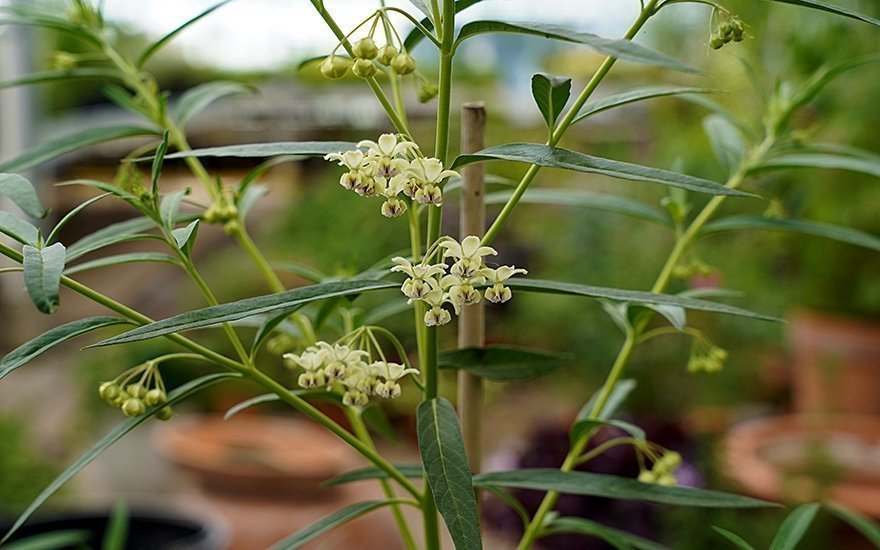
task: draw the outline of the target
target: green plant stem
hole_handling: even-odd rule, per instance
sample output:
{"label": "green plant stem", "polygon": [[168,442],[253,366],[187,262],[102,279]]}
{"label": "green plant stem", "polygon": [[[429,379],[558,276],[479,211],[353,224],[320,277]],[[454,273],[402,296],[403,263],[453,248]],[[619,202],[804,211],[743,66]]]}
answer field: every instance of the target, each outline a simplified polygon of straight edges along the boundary
{"label": "green plant stem", "polygon": [[[346,415],[356,436],[367,445],[375,450],[375,445],[371,436],[362,418],[361,412],[351,407],[346,407]],[[417,548],[415,541],[403,515],[399,504],[396,503],[391,505],[391,511],[401,536],[408,550],[416,550]],[[394,490],[386,478],[378,480],[387,499],[392,500],[397,499]]]}
{"label": "green plant stem", "polygon": [[[407,135],[411,135],[406,123],[396,111],[376,79],[372,77],[366,80],[369,86],[385,111],[387,115],[398,132]],[[346,38],[346,34],[342,31],[334,19],[324,7],[322,0],[310,0],[312,4],[325,22],[340,42],[349,55],[353,55],[351,45]]]}
{"label": "green plant stem", "polygon": [[[547,142],[548,146],[556,146],[570,127],[583,106],[607,75],[617,60],[615,56],[607,56],[591,79],[556,126]],[[540,166],[532,164],[529,168],[502,209],[498,216],[487,231],[482,240],[482,244],[488,246],[497,236],[500,231],[541,168]],[[647,21],[656,11],[657,0],[652,0],[641,11],[639,15],[625,35],[623,39],[631,40]]]}
{"label": "green plant stem", "polygon": [[[715,196],[709,201],[678,238],[653,285],[651,291],[655,293],[663,292],[670,281],[673,269],[680,261],[682,256],[697,239],[703,227],[726,199],[726,196]],[[595,419],[602,410],[625,369],[642,333],[650,320],[651,316],[646,314],[629,332],[601,389],[600,394],[588,418]],[[769,133],[760,144],[752,150],[725,184],[727,188],[736,189],[741,185],[753,167],[759,165],[775,143],[775,136]],[[540,535],[540,531],[547,514],[552,510],[558,500],[559,493],[548,491],[520,543],[518,549],[523,550],[531,547]],[[587,446],[595,430],[590,430],[581,436],[572,446],[561,468],[562,471],[569,471],[577,465],[580,455]]]}

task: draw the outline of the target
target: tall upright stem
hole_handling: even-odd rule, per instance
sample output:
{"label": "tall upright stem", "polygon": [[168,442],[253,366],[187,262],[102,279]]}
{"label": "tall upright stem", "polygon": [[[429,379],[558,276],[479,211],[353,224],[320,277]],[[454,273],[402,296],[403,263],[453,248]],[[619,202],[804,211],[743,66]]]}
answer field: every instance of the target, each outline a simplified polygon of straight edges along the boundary
{"label": "tall upright stem", "polygon": [[[462,434],[470,468],[473,473],[480,473],[482,463],[482,417],[483,383],[481,378],[461,369],[458,373],[458,411],[462,428]],[[460,202],[460,235],[462,239],[471,235],[481,236],[485,227],[484,182],[484,166],[478,163],[463,168]],[[483,149],[486,112],[483,103],[467,103],[462,106],[461,128],[462,154],[469,154]],[[484,317],[485,305],[482,301],[476,304],[463,306],[458,321],[458,348],[481,347],[485,346],[485,322]]]}

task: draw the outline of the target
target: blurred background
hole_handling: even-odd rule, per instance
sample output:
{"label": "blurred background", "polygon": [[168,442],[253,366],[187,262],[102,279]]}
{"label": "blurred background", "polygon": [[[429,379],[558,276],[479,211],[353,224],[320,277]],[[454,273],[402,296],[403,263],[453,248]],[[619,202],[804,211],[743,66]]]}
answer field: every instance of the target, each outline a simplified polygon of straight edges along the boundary
{"label": "blurred background", "polygon": [[[712,375],[686,372],[691,339],[676,335],[652,340],[637,350],[628,374],[639,382],[623,410],[625,418],[647,429],[650,440],[683,453],[687,472],[681,483],[744,492],[789,503],[830,496],[880,518],[880,259],[875,251],[808,236],[749,231],[719,233],[702,241],[689,258],[695,272],[676,280],[670,291],[717,286],[742,293],[730,303],[788,320],[781,325],[689,311],[687,322],[731,354],[723,371]],[[193,147],[275,141],[372,139],[391,128],[362,80],[329,81],[303,61],[334,49],[336,41],[306,1],[239,0],[221,8],[181,35],[146,66],[174,102],[183,91],[214,78],[248,83],[254,92],[222,100],[194,119],[188,129]],[[597,98],[646,85],[689,85],[726,90],[710,97],[753,130],[759,130],[766,97],[778,85],[799,86],[823,65],[878,51],[880,32],[867,24],[790,6],[741,0],[724,4],[749,25],[746,41],[711,51],[709,7],[689,4],[666,8],[636,40],[706,71],[695,76],[619,62],[597,92]],[[604,378],[621,342],[619,331],[595,301],[518,293],[510,303],[488,310],[488,341],[569,352],[574,359],[540,381],[487,385],[486,468],[557,467],[565,455],[569,423]],[[118,412],[103,406],[95,392],[99,382],[171,348],[161,341],[131,347],[78,351],[75,343],[8,376],[0,385],[0,514],[15,516],[62,469],[120,420]],[[339,452],[338,468],[351,466],[351,458],[317,435],[289,436],[318,441],[316,472],[294,465],[301,477],[284,496],[270,482],[269,497],[241,487],[224,490],[212,481],[181,477],[172,422],[158,430],[148,425],[103,455],[49,503],[55,508],[100,507],[119,498],[135,503],[174,503],[219,518],[239,517],[231,535],[238,548],[256,548],[276,534],[254,534],[267,517],[288,518],[279,533],[293,532],[289,520],[340,507],[309,490],[330,453]],[[330,277],[356,274],[409,244],[406,220],[381,218],[376,204],[339,189],[337,168],[313,159],[274,167],[263,179],[270,193],[251,218],[251,230],[290,286],[304,285],[302,264]],[[631,289],[649,289],[673,242],[673,234],[643,221],[593,209],[522,204],[496,241],[500,263],[526,267],[531,277]],[[455,68],[453,136],[458,136],[457,105],[484,100],[488,114],[485,143],[544,142],[546,129],[531,97],[530,78],[536,71],[568,76],[579,91],[603,58],[583,46],[517,35],[487,35],[465,43]],[[725,170],[715,159],[702,125],[712,106],[693,96],[641,102],[600,114],[570,129],[562,147],[721,181]],[[769,214],[846,225],[880,236],[880,187],[875,177],[851,172],[801,169],[763,174],[745,186],[764,199],[728,201],[724,214]],[[101,84],[78,82],[0,90],[0,160],[78,128],[124,121],[129,116],[104,99]],[[708,526],[717,525],[741,534],[759,547],[768,543],[785,512],[671,509],[570,498],[559,504],[567,515],[581,514],[683,549],[715,547],[721,539]],[[871,63],[841,75],[797,116],[798,138],[880,151],[880,70]],[[462,19],[540,20],[610,37],[621,36],[638,12],[638,1],[560,0],[554,11],[524,0],[488,0],[462,13]],[[203,305],[189,283],[170,266],[150,265],[84,273],[81,280],[156,318]],[[97,146],[61,158],[30,174],[56,219],[87,197],[80,188],[55,188],[51,183],[85,177],[113,182],[120,159],[138,144],[124,141]],[[121,51],[136,51],[211,5],[212,1],[106,0],[105,13]],[[104,313],[69,292],[54,319],[34,312],[19,278],[1,277],[0,355],[63,320]],[[268,292],[250,265],[220,232],[205,227],[196,248],[196,262],[223,302]],[[81,52],[80,42],[34,29],[7,27],[0,31],[3,80],[58,65],[59,52]],[[533,186],[583,189],[627,197],[659,209],[666,194],[660,187],[545,169]],[[412,462],[414,386],[383,411],[402,436],[380,443],[393,455]],[[64,231],[62,243],[134,215],[125,205],[104,200]],[[813,526],[803,548],[858,547],[858,537],[826,513]],[[220,412],[257,393],[253,387],[226,385],[193,399],[184,412]],[[417,86],[404,88],[414,136],[425,151],[432,149],[434,102],[419,103]],[[326,0],[327,7],[347,30],[377,8],[374,2]],[[496,502],[489,502],[487,524],[498,532],[498,549],[516,538],[517,518]],[[630,449],[618,449],[592,464],[593,470],[635,477],[639,468]],[[261,359],[266,370],[294,380],[281,366],[280,354],[295,347],[295,339],[276,338]],[[518,179],[526,166],[489,163],[491,193]],[[230,183],[241,177],[257,163],[213,159],[206,166]],[[177,362],[162,370],[169,386],[206,372],[202,365]],[[382,321],[413,348],[411,316],[399,313]],[[824,414],[821,440],[800,434],[806,427],[793,413]],[[192,185],[184,165],[167,164],[164,189]],[[559,537],[547,540],[546,548],[603,548],[590,539]],[[448,194],[443,232],[457,234],[457,195]],[[428,44],[413,52],[428,80],[437,79]],[[365,311],[400,299],[392,292],[356,302]],[[847,7],[878,17],[876,2],[849,0]],[[376,491],[365,485],[332,494],[342,501]],[[388,521],[357,526],[383,542]],[[219,335],[204,330],[194,336],[223,350]],[[265,405],[256,412],[290,417],[288,410]],[[455,328],[447,327],[442,343],[452,347]],[[527,507],[537,506],[536,494],[521,493]],[[408,2],[388,3],[412,11]],[[450,377],[443,389],[454,396]],[[696,207],[706,198],[689,196]]]}

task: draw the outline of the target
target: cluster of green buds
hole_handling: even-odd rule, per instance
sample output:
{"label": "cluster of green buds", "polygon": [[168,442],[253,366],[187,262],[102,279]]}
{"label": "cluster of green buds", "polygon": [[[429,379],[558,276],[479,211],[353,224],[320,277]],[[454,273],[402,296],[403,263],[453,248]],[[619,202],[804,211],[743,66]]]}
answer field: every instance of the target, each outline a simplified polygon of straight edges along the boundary
{"label": "cluster of green buds", "polygon": [[[481,245],[479,237],[469,236],[459,242],[450,237],[443,237],[429,250],[420,263],[415,264],[403,257],[391,258],[395,265],[390,271],[405,273],[408,277],[402,285],[401,290],[411,303],[416,300],[424,302],[428,307],[423,320],[427,326],[439,326],[450,322],[452,317],[448,310],[443,308],[443,304],[451,304],[455,313],[459,314],[462,306],[479,303],[482,297],[476,286],[488,285],[483,295],[489,302],[500,303],[508,301],[512,296],[510,289],[504,285],[505,281],[514,275],[528,273],[523,269],[508,265],[490,269],[483,261],[483,257],[498,254],[493,248]],[[442,253],[439,263],[431,264],[431,258]],[[452,259],[452,264],[448,265],[446,259]]]}
{"label": "cluster of green buds", "polygon": [[722,370],[729,355],[727,351],[713,343],[703,335],[701,334],[694,337],[690,355],[687,365],[688,372],[693,373],[716,373]]}
{"label": "cluster of green buds", "polygon": [[651,461],[652,465],[651,469],[646,469],[640,455],[640,473],[638,477],[638,481],[645,483],[671,487],[677,485],[677,480],[674,473],[682,464],[682,459],[680,454],[674,451],[663,449],[658,453],[654,449],[648,448],[646,453]]}
{"label": "cluster of green buds", "polygon": [[[388,361],[376,337],[376,332],[380,331],[390,338],[394,338],[388,332],[377,327],[361,327],[332,344],[322,341],[308,347],[301,354],[287,353],[283,356],[289,366],[303,369],[296,382],[304,389],[315,389],[325,387],[330,391],[341,393],[343,404],[354,407],[364,407],[368,405],[371,397],[376,396],[385,399],[398,398],[401,394],[400,380],[407,375],[418,373],[417,369],[409,368],[405,355],[401,356],[402,364]],[[397,340],[393,339],[396,348],[402,349]]]}
{"label": "cluster of green buds", "polygon": [[223,225],[228,223],[237,219],[239,213],[233,195],[232,189],[224,185],[222,193],[219,194],[214,201],[205,211],[202,216],[203,221],[207,223]]}
{"label": "cluster of green buds", "polygon": [[737,16],[724,12],[710,38],[709,46],[714,50],[718,50],[726,44],[730,42],[740,42],[744,39],[746,26],[744,22]]}
{"label": "cluster of green buds", "polygon": [[713,267],[697,258],[692,258],[689,261],[677,264],[673,269],[672,274],[676,277],[682,279],[688,279],[695,276],[706,277],[712,274],[714,271]]}
{"label": "cluster of green buds", "polygon": [[366,197],[381,197],[385,199],[380,210],[385,217],[398,217],[408,210],[408,201],[399,197],[401,193],[418,204],[439,206],[442,202],[442,185],[447,178],[460,176],[456,171],[445,170],[440,159],[421,157],[418,145],[401,135],[382,134],[377,141],[365,140],[358,142],[358,150],[327,154],[324,160],[333,160],[349,170],[340,177],[340,186]]}
{"label": "cluster of green buds", "polygon": [[[371,78],[380,70],[377,64],[388,68],[395,74],[401,76],[413,73],[416,69],[416,62],[407,52],[384,10],[379,10],[365,20],[343,39],[322,63],[320,69],[324,76],[331,79],[339,79],[346,75],[349,70],[355,75],[362,78]],[[352,58],[338,56],[336,53],[349,37],[361,27],[371,22],[372,26],[368,35],[354,42],[351,47]],[[387,41],[382,47],[378,46],[374,39],[379,22],[383,23]],[[396,47],[392,42],[392,34],[397,38],[400,48]]]}
{"label": "cluster of green buds", "polygon": [[[124,415],[131,417],[139,416],[145,413],[148,407],[156,407],[164,405],[167,401],[167,393],[157,365],[154,361],[149,361],[143,364],[130,369],[111,381],[101,383],[99,387],[99,396],[109,405],[120,408]],[[155,415],[159,420],[168,420],[174,415],[171,407],[166,405],[158,410]]]}

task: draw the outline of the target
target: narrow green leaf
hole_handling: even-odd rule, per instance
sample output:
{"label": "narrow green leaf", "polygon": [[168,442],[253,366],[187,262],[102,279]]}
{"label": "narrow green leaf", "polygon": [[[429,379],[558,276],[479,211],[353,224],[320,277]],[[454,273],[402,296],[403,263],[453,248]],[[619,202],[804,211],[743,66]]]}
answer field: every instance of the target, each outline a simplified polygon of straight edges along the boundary
{"label": "narrow green leaf", "polygon": [[533,164],[546,167],[565,169],[579,172],[594,173],[622,179],[658,184],[716,195],[749,196],[753,195],[729,188],[715,182],[678,173],[584,154],[547,145],[531,143],[512,143],[491,147],[470,155],[461,155],[453,161],[452,170],[469,164],[491,160],[503,160]]}
{"label": "narrow green leaf", "polygon": [[61,531],[49,532],[30,536],[16,540],[3,546],[4,550],[56,550],[64,548],[82,548],[88,543],[92,535],[89,531],[75,530],[63,530]]}
{"label": "narrow green leaf", "polygon": [[148,109],[139,98],[123,87],[111,83],[102,86],[101,91],[104,96],[120,107],[138,116],[147,120],[152,116]]}
{"label": "narrow green leaf", "polygon": [[106,80],[119,80],[119,73],[112,69],[107,69],[95,67],[79,67],[72,69],[43,71],[31,73],[17,78],[7,80],[0,82],[0,89],[27,85],[62,82],[72,80],[85,80],[89,79]]}
{"label": "narrow green leaf", "polygon": [[46,212],[33,185],[30,181],[18,174],[0,173],[0,196],[8,198],[14,203],[24,212],[28,215],[35,218],[41,218],[45,216]]}
{"label": "narrow green leaf", "polygon": [[156,130],[136,125],[119,125],[109,127],[89,128],[72,133],[60,138],[48,140],[12,159],[0,164],[0,172],[15,172],[24,171],[43,164],[64,154],[72,152],[94,144],[129,137],[152,135],[157,135]]}
{"label": "narrow green leaf", "polygon": [[114,244],[142,239],[159,239],[158,235],[142,233],[144,230],[156,228],[156,221],[146,217],[140,217],[113,224],[84,237],[70,246],[67,253],[67,260],[72,261],[89,253]]}
{"label": "narrow green leaf", "polygon": [[858,531],[877,547],[880,548],[880,525],[873,521],[851,510],[835,504],[826,507],[829,511]]}
{"label": "narrow green leaf", "polygon": [[39,239],[39,229],[27,221],[26,221],[8,212],[0,211],[0,232],[23,244],[33,246],[37,246]]}
{"label": "narrow green leaf", "polygon": [[628,40],[602,38],[594,34],[577,31],[554,25],[530,22],[510,22],[486,20],[471,22],[463,25],[455,42],[455,47],[468,38],[485,33],[514,33],[531,35],[583,44],[602,54],[623,60],[692,73],[699,71],[656,51]]}
{"label": "narrow green leaf", "polygon": [[65,215],[55,226],[46,238],[46,243],[51,243],[62,229],[80,213],[89,206],[111,195],[111,193],[104,193],[88,200],[80,204]]}
{"label": "narrow green leaf", "polygon": [[139,263],[165,263],[180,266],[180,262],[176,259],[168,254],[160,253],[145,252],[143,253],[128,253],[109,256],[71,266],[66,267],[64,274],[69,275],[93,269],[107,267],[124,264]]}
{"label": "narrow green leaf", "polygon": [[378,403],[373,403],[363,410],[361,414],[364,421],[368,427],[388,441],[393,442],[400,441],[395,429],[383,408]]}
{"label": "narrow green leaf", "polygon": [[880,251],[880,238],[865,232],[856,229],[811,221],[762,217],[763,216],[735,216],[717,220],[704,226],[702,233],[709,234],[726,231],[752,230],[753,229],[787,231],[825,238],[844,243],[862,247],[876,251]]}
{"label": "narrow green leaf", "polygon": [[[610,212],[660,224],[671,227],[671,222],[668,217],[658,210],[637,201],[623,197],[577,189],[561,188],[543,189],[533,188],[526,191],[519,203],[581,207]],[[486,194],[485,203],[489,205],[496,204],[505,204],[512,193],[508,191]]]}
{"label": "narrow green leaf", "polygon": [[478,486],[494,485],[499,486],[593,496],[622,500],[634,500],[681,506],[713,508],[755,508],[780,506],[777,504],[738,495],[716,491],[681,487],[668,487],[640,482],[636,480],[609,475],[580,472],[565,472],[555,469],[524,469],[512,471],[481,474],[474,476],[474,484]]}
{"label": "narrow green leaf", "polygon": [[806,168],[837,169],[858,172],[873,176],[880,177],[880,163],[873,159],[826,154],[790,154],[769,159],[753,169],[753,172],[772,170],[796,168]]}
{"label": "narrow green leaf", "polygon": [[726,539],[740,550],[755,550],[753,546],[740,536],[728,530],[716,526],[712,526],[712,529]]}
{"label": "narrow green leaf", "polygon": [[259,326],[254,338],[251,348],[250,357],[254,358],[263,344],[271,335],[274,330],[287,319],[289,314],[285,311],[278,314],[267,316],[263,322]]}
{"label": "narrow green leaf", "polygon": [[821,507],[820,503],[811,503],[798,506],[788,515],[774,537],[770,545],[769,550],[794,550],[809,528],[810,525]]}
{"label": "narrow green leaf", "polygon": [[684,309],[678,306],[651,304],[646,304],[646,307],[656,312],[662,316],[677,330],[682,331],[686,326],[686,313]]}
{"label": "narrow green leaf", "polygon": [[[406,37],[404,40],[404,49],[408,51],[412,51],[416,45],[426,38],[416,26]],[[456,14],[482,1],[483,0],[457,0],[454,6]],[[434,31],[434,23],[427,17],[419,22],[419,23],[429,31]]]}
{"label": "narrow green leaf", "polygon": [[599,301],[604,311],[621,331],[624,337],[634,330],[629,318],[629,304],[623,301],[623,303],[600,299]]}
{"label": "narrow green leaf", "polygon": [[124,502],[120,501],[114,507],[102,540],[101,550],[125,550],[127,544],[130,518],[128,509]]}
{"label": "narrow green leaf", "polygon": [[424,0],[408,0],[414,6],[422,13],[423,13],[428,20],[432,25],[434,24],[433,19],[433,14],[429,3]]}
{"label": "narrow green leaf", "polygon": [[716,158],[729,175],[735,170],[745,156],[746,145],[736,126],[729,122],[727,118],[717,114],[713,114],[703,118],[703,127],[709,139]]}
{"label": "narrow green leaf", "polygon": [[512,279],[504,283],[514,290],[529,291],[556,294],[564,294],[607,299],[642,304],[655,304],[676,306],[691,310],[698,310],[739,316],[749,318],[778,322],[782,320],[724,304],[672,295],[651,293],[642,291],[635,291],[534,279]]}
{"label": "narrow green leaf", "polygon": [[251,185],[246,188],[237,203],[240,220],[245,220],[248,214],[255,203],[269,192],[269,187],[265,185]]}
{"label": "narrow green leaf", "polygon": [[589,102],[584,105],[572,122],[576,123],[598,113],[624,105],[648,99],[669,96],[689,94],[706,94],[717,93],[719,90],[691,87],[673,87],[660,86],[656,87],[647,87],[612,95],[597,101]]}
{"label": "narrow green leaf", "polygon": [[347,522],[379,508],[404,501],[395,499],[382,501],[368,501],[347,506],[327,516],[289,537],[273,545],[271,550],[294,550],[322,534],[331,530]]}
{"label": "narrow green leaf", "polygon": [[317,269],[307,265],[289,261],[273,263],[273,267],[280,270],[292,273],[309,281],[315,283],[319,283],[328,279],[329,277],[325,274]]}
{"label": "narrow green leaf", "polygon": [[837,6],[818,0],[770,0],[778,3],[782,3],[805,7],[827,12],[859,20],[876,26],[880,26],[880,19],[873,18],[847,8]]}
{"label": "narrow green leaf", "polygon": [[561,517],[555,519],[545,528],[544,533],[548,535],[566,533],[585,535],[598,538],[620,550],[669,550],[668,547],[655,542],[621,530],[612,528],[584,518],[574,517]]}
{"label": "narrow green leaf", "polygon": [[196,238],[200,220],[195,220],[185,227],[172,230],[172,235],[174,238],[179,249],[188,257],[190,256],[195,239]]}
{"label": "narrow green leaf", "polygon": [[151,172],[151,192],[153,196],[158,196],[158,183],[160,178],[165,156],[169,145],[169,131],[166,131],[163,135],[162,140],[157,149],[153,160]]}
{"label": "narrow green leaf", "polygon": [[199,13],[199,14],[182,24],[151,44],[139,57],[135,65],[136,67],[140,68],[154,55],[164,46],[174,38],[178,34],[201,19],[233,0],[224,0]]}
{"label": "narrow green leaf", "polygon": [[603,426],[607,426],[616,428],[626,433],[636,440],[644,441],[646,437],[644,430],[628,422],[617,420],[604,420],[586,419],[575,422],[570,431],[570,440],[573,444],[577,441],[585,434],[596,428]]}
{"label": "narrow green leaf", "polygon": [[[81,26],[73,24],[61,18],[48,16],[48,14],[40,14],[33,12],[24,14],[23,10],[17,9],[18,14],[9,16],[5,15],[0,20],[0,25],[18,25],[35,26],[50,29],[74,36],[90,43],[95,46],[100,47],[101,41],[93,34]],[[4,12],[13,10],[7,7]]]}
{"label": "narrow green leaf", "polygon": [[533,379],[549,373],[560,367],[563,362],[572,359],[569,355],[540,350],[498,345],[479,348],[468,348],[452,350],[441,353],[439,357],[439,368],[444,369],[457,369],[464,370],[476,376],[497,381],[516,381]]}
{"label": "narrow green leaf", "polygon": [[35,306],[43,313],[52,314],[56,311],[59,304],[59,297],[60,283],[65,261],[65,247],[60,243],[56,243],[50,246],[39,249],[26,244],[23,248],[23,265],[25,284],[28,292]]}
{"label": "narrow green leaf", "polygon": [[54,328],[23,344],[12,351],[0,360],[0,379],[17,369],[23,366],[36,357],[58,345],[71,339],[102,328],[123,324],[130,324],[126,320],[113,317],[102,316],[83,319],[67,323]]}
{"label": "narrow green leaf", "polygon": [[[631,392],[636,388],[637,384],[635,380],[631,379],[624,379],[618,381],[614,386],[602,409],[595,417],[595,419],[602,420],[608,420],[617,412]],[[576,422],[584,420],[593,419],[591,412],[598,400],[601,392],[600,388],[581,409],[576,417]]]}
{"label": "narrow green leaf", "polygon": [[357,149],[356,143],[350,142],[277,142],[273,143],[260,143],[207,148],[175,153],[165,157],[169,159],[196,157],[219,157],[260,158],[288,155],[307,156],[323,156],[327,154]]}
{"label": "narrow green leaf", "polygon": [[167,195],[162,199],[159,210],[160,218],[168,229],[173,229],[179,216],[180,206],[184,198],[191,192],[190,188],[184,188]]}
{"label": "narrow green leaf", "polygon": [[417,410],[417,425],[419,448],[427,479],[437,508],[444,520],[457,550],[481,549],[482,545],[477,507],[472,479],[456,413],[450,402],[443,398],[434,398],[420,403]]}
{"label": "narrow green leaf", "polygon": [[532,76],[531,83],[532,95],[549,129],[553,129],[570,96],[571,90],[571,78],[554,76],[544,73],[538,73]]}
{"label": "narrow green leaf", "polygon": [[298,307],[314,301],[340,296],[349,296],[372,291],[397,288],[400,284],[386,281],[358,280],[325,283],[237,301],[188,312],[146,325],[112,338],[98,342],[95,346],[105,346],[144,340],[168,334],[181,332],[224,322],[238,320],[249,316],[286,310],[291,311]]}
{"label": "narrow green leaf", "polygon": [[[116,427],[56,478],[37,496],[15,522],[9,532],[0,541],[0,545],[4,542],[23,525],[26,520],[50,497],[71,478],[112,445],[136,427],[148,419],[164,405],[148,408],[144,415],[128,418]],[[203,389],[219,382],[241,377],[234,373],[218,373],[204,376],[184,384],[169,393],[166,405],[172,405]]]}
{"label": "narrow green leaf", "polygon": [[255,405],[266,403],[279,401],[280,397],[276,394],[264,394],[246,400],[237,404],[229,409],[224,415],[224,420],[228,420],[240,412]]}
{"label": "narrow green leaf", "polygon": [[229,96],[252,91],[252,88],[241,83],[228,81],[216,81],[199,85],[185,92],[174,107],[172,116],[182,128],[195,116],[219,99]]}
{"label": "narrow green leaf", "polygon": [[[375,479],[386,479],[389,477],[386,471],[373,467],[365,467],[341,474],[322,483],[322,485],[329,486],[334,486],[359,481]],[[424,468],[422,464],[395,464],[394,467],[404,476],[410,478],[421,478],[424,474]]]}
{"label": "narrow green leaf", "polygon": [[82,185],[96,189],[113,195],[133,204],[140,200],[134,195],[120,188],[113,184],[97,180],[85,179],[76,179],[54,184],[59,187],[74,185]]}

